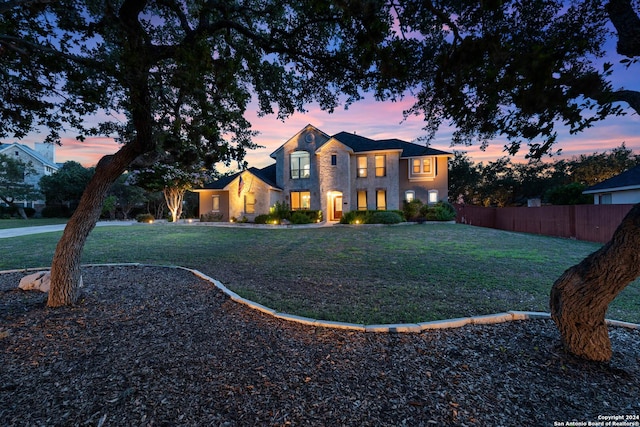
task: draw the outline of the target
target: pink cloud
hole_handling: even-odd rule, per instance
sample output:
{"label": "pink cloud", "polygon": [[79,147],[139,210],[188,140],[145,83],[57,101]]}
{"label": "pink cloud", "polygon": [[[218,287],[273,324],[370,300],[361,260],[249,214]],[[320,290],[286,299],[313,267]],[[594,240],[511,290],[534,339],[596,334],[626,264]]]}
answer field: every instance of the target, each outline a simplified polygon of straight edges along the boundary
{"label": "pink cloud", "polygon": [[[418,116],[411,116],[403,121],[403,111],[411,107],[412,99],[406,98],[397,102],[378,102],[368,99],[355,103],[346,110],[339,108],[332,114],[325,112],[314,106],[310,106],[305,114],[297,113],[282,122],[273,115],[258,117],[254,109],[247,112],[246,117],[260,134],[255,138],[255,142],[264,147],[248,152],[246,159],[250,166],[263,167],[274,161],[268,156],[287,140],[309,123],[330,135],[343,131],[352,132],[374,139],[397,138],[411,142],[425,135],[423,118]],[[623,142],[637,153],[640,153],[640,117],[636,114],[628,114],[622,117],[612,117],[577,135],[569,135],[565,129],[558,127],[559,135],[557,149],[562,148],[562,158],[605,151],[619,146]],[[68,160],[78,161],[85,166],[94,166],[102,156],[115,153],[120,146],[110,138],[88,138],[82,143],[70,137],[62,139],[62,146],[56,149],[56,161],[61,163]],[[447,151],[466,151],[475,162],[494,160],[505,155],[503,148],[505,141],[497,138],[485,151],[481,151],[478,146],[450,146],[452,129],[443,127],[431,143],[432,147]],[[524,161],[525,150],[515,157],[513,161]],[[30,142],[39,141],[37,134],[23,141]]]}
{"label": "pink cloud", "polygon": [[115,153],[121,146],[115,142],[113,138],[103,137],[87,137],[84,142],[78,141],[74,138],[62,138],[61,143],[62,145],[56,148],[56,162],[63,163],[67,161],[76,161],[87,167],[95,166],[103,156]]}

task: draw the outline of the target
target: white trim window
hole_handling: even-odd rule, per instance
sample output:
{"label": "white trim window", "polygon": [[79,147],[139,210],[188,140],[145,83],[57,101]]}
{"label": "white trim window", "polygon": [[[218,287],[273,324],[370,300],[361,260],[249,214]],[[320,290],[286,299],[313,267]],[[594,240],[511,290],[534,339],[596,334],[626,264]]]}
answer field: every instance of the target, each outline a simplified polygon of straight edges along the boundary
{"label": "white trim window", "polygon": [[378,177],[385,177],[386,175],[386,155],[375,155],[375,176]]}
{"label": "white trim window", "polygon": [[367,190],[365,189],[359,189],[361,190],[357,190],[357,210],[367,210]]}
{"label": "white trim window", "polygon": [[411,190],[405,192],[405,201],[409,203],[415,200],[415,191]]}
{"label": "white trim window", "polygon": [[254,193],[249,193],[245,194],[244,202],[244,206],[245,212],[247,214],[254,214],[255,212],[255,206],[256,202],[255,195]]}
{"label": "white trim window", "polygon": [[434,204],[438,202],[438,190],[429,190],[428,195],[428,203],[430,204]]}
{"label": "white trim window", "polygon": [[437,175],[437,158],[433,156],[426,157],[415,157],[409,159],[409,179],[417,180],[426,179],[434,179]]}
{"label": "white trim window", "polygon": [[376,209],[379,210],[385,210],[387,209],[386,190],[384,189],[377,189],[376,192]]}
{"label": "white trim window", "polygon": [[360,178],[366,178],[367,176],[367,157],[365,156],[357,156],[357,177]]}
{"label": "white trim window", "polygon": [[310,191],[293,191],[290,193],[291,207],[292,210],[306,210],[310,209]]}

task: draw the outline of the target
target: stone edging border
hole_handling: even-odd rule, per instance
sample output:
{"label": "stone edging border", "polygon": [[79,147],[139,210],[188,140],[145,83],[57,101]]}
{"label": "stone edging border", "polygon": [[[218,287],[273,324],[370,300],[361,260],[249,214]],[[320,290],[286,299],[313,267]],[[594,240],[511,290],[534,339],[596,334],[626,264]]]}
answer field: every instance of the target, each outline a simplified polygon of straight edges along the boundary
{"label": "stone edging border", "polygon": [[[179,269],[187,271],[198,277],[211,283],[225,294],[232,300],[253,309],[283,320],[312,326],[378,333],[418,333],[429,330],[459,328],[468,325],[484,325],[502,323],[510,321],[534,319],[551,319],[550,313],[523,311],[510,311],[486,315],[407,324],[383,324],[371,325],[319,320],[280,312],[242,297],[230,290],[219,281],[197,270],[181,266],[144,264],[140,263],[109,263],[105,264],[87,264],[82,267],[136,266],[142,266]],[[615,320],[605,319],[607,325],[632,329],[640,329],[640,324]],[[47,270],[47,267],[0,271],[0,274],[5,273]]]}

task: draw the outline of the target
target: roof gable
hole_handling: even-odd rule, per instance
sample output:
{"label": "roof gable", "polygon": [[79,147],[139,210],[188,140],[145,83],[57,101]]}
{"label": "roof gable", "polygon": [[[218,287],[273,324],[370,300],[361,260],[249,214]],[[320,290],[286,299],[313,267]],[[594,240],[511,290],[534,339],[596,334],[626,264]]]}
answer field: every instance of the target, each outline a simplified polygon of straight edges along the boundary
{"label": "roof gable", "polygon": [[[273,152],[269,156],[276,159],[277,153],[285,149],[285,147],[293,145],[300,150],[302,145],[308,145],[312,147],[312,151],[314,151],[325,143],[330,137],[329,135],[323,132],[311,124],[308,124]],[[304,140],[304,144],[300,141]],[[308,148],[301,148],[306,150]]]}
{"label": "roof gable", "polygon": [[583,193],[587,194],[605,191],[612,191],[626,189],[640,188],[640,165],[639,165],[611,178],[587,188]]}
{"label": "roof gable", "polygon": [[51,168],[55,170],[59,170],[59,165],[55,163],[48,159],[40,153],[26,145],[18,143],[14,143],[10,144],[0,144],[0,154],[13,148],[20,150],[40,163]]}
{"label": "roof gable", "polygon": [[276,179],[276,166],[275,163],[264,168],[260,169],[254,167],[226,176],[222,177],[219,179],[203,185],[200,189],[217,190],[223,190],[243,173],[247,172],[253,175],[271,187],[278,188],[275,183]]}

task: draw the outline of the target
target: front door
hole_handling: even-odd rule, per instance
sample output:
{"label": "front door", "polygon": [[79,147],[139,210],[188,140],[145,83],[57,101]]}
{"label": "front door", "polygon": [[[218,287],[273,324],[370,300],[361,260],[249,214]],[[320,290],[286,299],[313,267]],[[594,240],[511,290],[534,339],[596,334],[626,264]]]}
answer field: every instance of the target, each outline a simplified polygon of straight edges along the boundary
{"label": "front door", "polygon": [[342,216],[343,200],[342,195],[336,195],[333,199],[333,220],[340,220]]}

